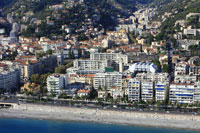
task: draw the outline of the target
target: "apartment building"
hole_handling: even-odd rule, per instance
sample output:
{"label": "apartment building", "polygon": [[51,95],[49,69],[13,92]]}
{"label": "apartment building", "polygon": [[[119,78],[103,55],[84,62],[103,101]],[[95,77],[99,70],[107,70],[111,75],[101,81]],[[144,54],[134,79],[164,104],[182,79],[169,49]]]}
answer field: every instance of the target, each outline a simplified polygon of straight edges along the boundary
{"label": "apartment building", "polygon": [[177,75],[174,80],[174,82],[179,83],[193,83],[197,82],[197,76],[193,75],[194,76],[186,75]]}
{"label": "apartment building", "polygon": [[192,76],[197,76],[197,81],[200,81],[200,67],[198,66],[190,66],[189,71],[189,75]]}
{"label": "apartment building", "polygon": [[121,59],[124,64],[128,64],[128,56],[120,53],[91,53],[90,56],[90,60],[111,60],[119,63],[119,62]]}
{"label": "apartment building", "polygon": [[76,59],[78,60],[74,60],[74,68],[84,69],[95,70],[102,69],[100,70],[105,70],[105,66],[106,68],[109,64],[108,60],[80,60]]}
{"label": "apartment building", "polygon": [[189,71],[189,66],[184,62],[179,62],[181,63],[177,63],[175,67],[175,76],[180,75],[187,75]]}
{"label": "apartment building", "polygon": [[200,83],[198,81],[196,84],[195,82],[194,89],[194,95],[193,99],[194,103],[196,102],[200,102]]}
{"label": "apartment building", "polygon": [[10,68],[5,64],[0,64],[0,88],[7,89],[5,90],[17,89],[19,86],[20,80],[19,69],[11,68]]}
{"label": "apartment building", "polygon": [[97,89],[99,88],[99,86],[104,89],[106,87],[108,90],[112,88],[113,87],[117,87],[118,89],[122,89],[122,74],[121,74],[117,72],[112,72],[108,73],[97,73],[94,75],[94,79],[93,84],[94,88]]}
{"label": "apartment building", "polygon": [[169,80],[169,78],[168,73],[137,73],[135,77],[137,79],[142,81],[143,80],[149,80],[157,82],[168,82]]}
{"label": "apartment building", "polygon": [[184,30],[183,34],[186,35],[190,35],[197,36],[199,34],[199,30],[197,29],[184,29]]}
{"label": "apartment building", "polygon": [[140,62],[136,63],[132,65],[129,67],[129,71],[134,73],[139,72],[143,72],[156,73],[157,72],[157,68],[156,65],[155,65],[152,63],[151,63]]}
{"label": "apartment building", "polygon": [[168,86],[169,86],[168,82],[157,82],[159,83],[155,83],[155,97],[156,101],[162,101],[166,100],[167,96]]}
{"label": "apartment building", "polygon": [[47,79],[47,89],[49,93],[52,91],[56,94],[58,95],[59,94],[67,87],[68,83],[68,75],[66,74],[51,74],[53,75],[49,75]]}
{"label": "apartment building", "polygon": [[140,100],[141,88],[141,82],[139,80],[131,79],[128,81],[128,86],[127,91],[128,99],[132,101],[139,101]]}
{"label": "apartment building", "polygon": [[25,81],[29,80],[32,74],[41,73],[41,70],[42,66],[41,62],[35,60],[35,61],[33,60],[29,61],[31,60],[24,61],[26,60],[19,60],[19,63],[17,60],[17,66],[20,70],[21,81]]}
{"label": "apartment building", "polygon": [[171,85],[170,83],[169,94],[169,100],[173,103],[175,103],[176,102],[181,104],[186,103],[190,104],[193,103],[194,91],[194,84],[192,83],[172,83]]}
{"label": "apartment building", "polygon": [[141,81],[141,96],[142,100],[146,102],[147,101],[151,101],[153,99],[154,89],[154,82],[150,81]]}

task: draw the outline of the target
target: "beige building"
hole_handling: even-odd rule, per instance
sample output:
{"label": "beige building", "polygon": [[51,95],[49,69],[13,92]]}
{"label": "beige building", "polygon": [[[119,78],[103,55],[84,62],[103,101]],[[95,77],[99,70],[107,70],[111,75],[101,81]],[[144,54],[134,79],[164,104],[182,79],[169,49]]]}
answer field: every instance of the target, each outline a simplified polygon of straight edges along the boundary
{"label": "beige building", "polygon": [[23,87],[21,87],[20,91],[22,92],[26,91],[31,92],[34,94],[36,94],[40,92],[40,85],[33,83],[26,83],[26,85],[25,83]]}

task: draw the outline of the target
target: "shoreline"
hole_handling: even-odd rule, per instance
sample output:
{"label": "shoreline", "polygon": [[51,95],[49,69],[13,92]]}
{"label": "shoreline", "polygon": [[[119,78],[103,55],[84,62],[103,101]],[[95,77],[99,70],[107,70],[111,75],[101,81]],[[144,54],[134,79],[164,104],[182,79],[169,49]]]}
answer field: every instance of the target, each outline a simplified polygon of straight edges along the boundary
{"label": "shoreline", "polygon": [[200,131],[200,116],[189,115],[171,114],[148,113],[146,112],[133,112],[105,110],[93,109],[80,108],[64,107],[57,107],[45,105],[36,105],[26,104],[23,104],[19,105],[14,105],[13,108],[7,109],[0,109],[0,117],[3,118],[26,118],[44,120],[67,121],[75,121],[100,123],[109,124],[129,125],[138,126],[154,127],[163,128],[168,128],[183,129]]}

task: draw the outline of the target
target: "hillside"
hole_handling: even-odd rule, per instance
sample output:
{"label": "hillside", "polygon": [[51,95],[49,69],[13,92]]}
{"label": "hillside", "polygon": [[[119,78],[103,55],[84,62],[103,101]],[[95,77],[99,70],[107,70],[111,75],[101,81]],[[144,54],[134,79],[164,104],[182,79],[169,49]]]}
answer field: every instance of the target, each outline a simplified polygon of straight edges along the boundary
{"label": "hillside", "polygon": [[16,0],[0,0],[0,8],[2,8],[10,4]]}
{"label": "hillside", "polygon": [[[92,23],[92,26],[101,30],[102,28],[107,29],[112,29],[116,25],[115,21],[117,16],[121,16],[125,17],[129,15],[132,11],[136,10],[135,6],[136,2],[135,0],[123,0],[125,1],[117,0],[85,0],[84,2],[81,0],[72,1],[72,0],[31,0],[17,0],[16,2],[8,6],[4,11],[5,15],[12,13],[15,21],[25,26],[24,30],[21,34],[25,36],[33,36],[37,37],[46,36],[51,38],[54,36],[65,36],[68,34],[62,30],[63,25],[71,28],[73,34],[77,34],[77,30],[81,29],[87,23]],[[79,31],[78,30],[78,34],[82,36],[82,38],[86,38],[83,32]],[[93,22],[87,22],[91,20]],[[138,0],[141,1],[143,0]]]}
{"label": "hillside", "polygon": [[79,40],[84,40],[91,37],[94,37],[96,33],[86,36],[86,32],[82,29],[92,28],[91,27],[95,28],[99,31],[103,29],[108,30],[113,29],[116,25],[116,19],[119,17],[123,17],[125,18],[132,14],[133,11],[137,10],[137,5],[147,5],[156,6],[168,3],[169,0],[127,0],[17,0],[6,7],[3,12],[5,16],[8,14],[12,14],[14,19],[17,23],[21,24],[22,29],[20,33],[24,36],[31,37],[29,36],[38,37],[44,36],[54,39],[52,38],[56,37],[64,39],[68,34],[65,30],[69,30],[70,33],[79,35]]}
{"label": "hillside", "polygon": [[[161,27],[161,32],[157,38],[160,40],[165,38],[169,35],[173,35],[175,32],[180,30],[179,27],[175,26],[175,22],[178,20],[184,20],[186,19],[186,15],[190,13],[200,13],[200,1],[198,0],[174,0],[165,5],[159,10],[159,14],[153,19],[155,20],[159,20],[163,21],[162,28]],[[193,27],[200,28],[198,25],[200,25],[198,21],[194,20],[187,20],[189,25],[193,25]]]}

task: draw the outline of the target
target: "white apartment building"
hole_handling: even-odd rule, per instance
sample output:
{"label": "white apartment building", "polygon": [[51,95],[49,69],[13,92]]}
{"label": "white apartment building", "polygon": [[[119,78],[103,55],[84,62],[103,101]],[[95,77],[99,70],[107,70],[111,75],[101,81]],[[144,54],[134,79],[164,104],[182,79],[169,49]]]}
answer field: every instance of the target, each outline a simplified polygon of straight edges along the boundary
{"label": "white apartment building", "polygon": [[93,85],[96,90],[97,88],[98,90],[99,86],[103,89],[106,87],[108,90],[112,88],[113,87],[117,87],[118,89],[122,89],[122,74],[121,74],[117,72],[112,72],[110,73],[96,73],[94,76]]}
{"label": "white apartment building", "polygon": [[155,83],[155,97],[156,101],[164,101],[166,99],[167,93],[168,89],[167,91],[168,87],[168,82],[157,82],[159,83]]}
{"label": "white apartment building", "polygon": [[151,101],[153,98],[154,84],[152,81],[141,81],[141,96],[142,100],[146,102],[147,101]]}
{"label": "white apartment building", "polygon": [[194,102],[200,102],[200,83],[198,81],[196,84],[195,82],[194,89],[194,97],[193,98]]}
{"label": "white apartment building", "polygon": [[184,33],[182,34],[186,35],[190,35],[197,36],[199,33],[200,32],[196,29],[184,29]]}
{"label": "white apartment building", "polygon": [[200,67],[198,66],[190,66],[189,71],[189,75],[193,75],[198,76],[200,75]]}
{"label": "white apartment building", "polygon": [[78,60],[74,60],[74,68],[84,69],[91,70],[99,70],[97,69],[105,70],[105,67],[107,67],[109,63],[108,64],[108,60],[80,60],[76,59]]}
{"label": "white apartment building", "polygon": [[71,67],[72,68],[68,68],[66,71],[67,73],[74,74],[90,74],[103,73],[105,72],[105,70],[97,69],[92,69],[94,70],[90,69],[91,70],[87,69],[82,69]]}
{"label": "white apartment building", "polygon": [[119,63],[119,61],[122,61],[122,63],[127,64],[128,64],[128,56],[120,53],[91,53],[90,56],[90,60],[109,60],[114,61]]}
{"label": "white apartment building", "polygon": [[184,62],[179,62],[181,63],[177,63],[175,67],[175,76],[180,75],[187,75],[189,72],[189,66]]}
{"label": "white apartment building", "polygon": [[169,99],[172,103],[176,102],[181,104],[186,103],[193,103],[194,91],[194,84],[182,83],[173,83],[170,85],[169,94]]}
{"label": "white apartment building", "polygon": [[157,72],[157,68],[156,65],[155,65],[152,63],[138,62],[140,63],[136,63],[130,66],[129,69],[130,72],[147,72],[156,73]]}
{"label": "white apartment building", "polygon": [[169,80],[169,78],[168,73],[138,73],[135,78],[142,81],[143,80],[149,80],[157,82],[168,82]]}
{"label": "white apartment building", "polygon": [[189,75],[179,75],[175,76],[174,82],[175,81],[177,83],[193,83],[197,82],[197,76],[193,75],[195,76]]}
{"label": "white apartment building", "polygon": [[68,75],[66,74],[51,74],[53,75],[49,75],[47,79],[47,89],[49,93],[52,91],[56,94],[60,94],[62,91],[62,90],[66,88],[68,84]]}
{"label": "white apartment building", "polygon": [[177,40],[178,45],[182,47],[184,50],[188,50],[189,48],[189,46],[194,45],[198,46],[198,48],[200,44],[200,40],[196,40],[186,39],[180,39],[182,40]]}
{"label": "white apartment building", "polygon": [[128,81],[128,89],[127,87],[128,91],[127,89],[128,98],[129,100],[134,101],[139,101],[140,97],[141,83],[139,80],[131,79]]}
{"label": "white apartment building", "polygon": [[137,26],[136,24],[122,24],[118,25],[116,28],[115,26],[116,31],[125,30],[127,32],[132,32],[136,30]]}

